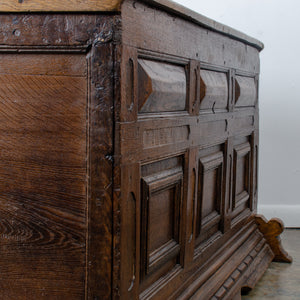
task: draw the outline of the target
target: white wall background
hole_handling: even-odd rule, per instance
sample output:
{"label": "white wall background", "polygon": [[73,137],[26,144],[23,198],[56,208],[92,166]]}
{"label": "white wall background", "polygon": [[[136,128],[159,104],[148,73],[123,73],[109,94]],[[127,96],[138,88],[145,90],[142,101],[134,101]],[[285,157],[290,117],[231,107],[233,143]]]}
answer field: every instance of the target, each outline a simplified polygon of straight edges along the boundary
{"label": "white wall background", "polygon": [[287,227],[300,227],[300,199],[299,195],[300,185],[300,25],[299,20],[300,4],[299,0],[249,0],[175,0],[179,3],[210,18],[232,27],[260,40],[265,44],[265,48],[261,53],[260,100],[260,135],[259,178],[259,201],[258,212],[264,214],[267,218],[278,217],[282,219]]}

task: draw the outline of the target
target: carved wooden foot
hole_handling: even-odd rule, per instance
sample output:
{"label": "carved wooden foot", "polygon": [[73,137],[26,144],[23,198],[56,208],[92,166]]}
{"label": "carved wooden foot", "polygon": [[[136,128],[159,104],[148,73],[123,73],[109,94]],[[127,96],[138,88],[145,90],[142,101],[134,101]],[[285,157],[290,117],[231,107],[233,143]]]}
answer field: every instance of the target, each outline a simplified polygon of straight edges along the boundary
{"label": "carved wooden foot", "polygon": [[291,263],[293,260],[291,256],[284,250],[281,243],[281,239],[279,235],[283,232],[284,228],[284,224],[283,224],[282,220],[281,220],[277,218],[272,218],[271,220],[267,221],[265,217],[262,215],[256,215],[255,219],[259,229],[264,236],[275,255],[273,261],[280,262],[284,262]]}

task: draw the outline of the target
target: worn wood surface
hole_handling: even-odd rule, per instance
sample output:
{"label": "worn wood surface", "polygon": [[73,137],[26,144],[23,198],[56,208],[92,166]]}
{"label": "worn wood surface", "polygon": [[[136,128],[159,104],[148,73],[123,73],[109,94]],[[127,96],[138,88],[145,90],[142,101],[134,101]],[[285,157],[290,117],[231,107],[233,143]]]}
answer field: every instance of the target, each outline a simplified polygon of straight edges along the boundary
{"label": "worn wood surface", "polygon": [[[259,73],[259,57],[258,59],[259,50],[238,40],[231,39],[227,36],[197,25],[196,23],[187,22],[178,16],[170,14],[164,11],[158,10],[139,1],[127,0],[122,4],[122,16],[123,30],[122,39],[124,44],[161,53],[170,54],[177,56],[209,63],[217,66],[235,68],[254,73]],[[184,35],[182,33],[184,27]]]}
{"label": "worn wood surface", "polygon": [[41,51],[48,51],[51,49],[57,52],[66,52],[77,51],[86,52],[89,47],[91,47],[97,38],[105,40],[112,40],[112,31],[102,26],[105,22],[109,24],[113,18],[107,15],[93,14],[73,14],[69,13],[63,14],[41,14],[37,13],[33,14],[27,14],[23,13],[12,15],[14,14],[0,14],[1,19],[0,28],[0,51],[20,52]]}
{"label": "worn wood surface", "polygon": [[147,3],[152,6],[159,7],[168,12],[174,15],[179,16],[184,19],[199,25],[210,30],[218,32],[234,39],[239,40],[256,48],[260,51],[265,47],[262,42],[243,33],[235,29],[220,23],[216,21],[187,8],[179,4],[175,1],[165,0],[143,0],[143,2]]}
{"label": "worn wood surface", "polygon": [[0,12],[71,12],[94,11],[100,12],[103,11],[119,11],[122,0],[92,0],[86,1],[66,0],[62,1],[56,0],[49,1],[45,0],[4,0],[0,2]]}
{"label": "worn wood surface", "polygon": [[[113,191],[114,141],[114,109],[115,81],[119,75],[119,71],[115,59],[118,55],[119,34],[118,29],[119,17],[116,16],[108,20],[104,18],[100,26],[101,30],[100,35],[103,39],[96,38],[93,43],[93,47],[87,56],[89,67],[89,90],[90,94],[89,101],[89,134],[88,138],[89,164],[89,189],[88,193],[89,201],[89,215],[87,219],[89,230],[87,254],[87,271],[86,294],[86,299],[109,299],[112,295],[113,261],[113,231],[115,228],[113,222]],[[106,36],[106,34],[114,32],[115,34]]]}

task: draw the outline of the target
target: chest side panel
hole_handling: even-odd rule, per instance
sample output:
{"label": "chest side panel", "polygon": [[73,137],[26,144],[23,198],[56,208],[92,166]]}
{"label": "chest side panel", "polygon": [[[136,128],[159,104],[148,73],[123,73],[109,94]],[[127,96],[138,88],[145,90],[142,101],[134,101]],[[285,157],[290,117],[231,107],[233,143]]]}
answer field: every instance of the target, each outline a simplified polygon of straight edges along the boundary
{"label": "chest side panel", "polygon": [[0,217],[1,221],[1,256],[0,260],[1,270],[5,276],[1,276],[1,285],[7,287],[1,291],[3,299],[21,299],[22,295],[26,298],[36,299],[67,296],[77,298],[82,296],[84,291],[84,281],[86,220],[86,134],[87,72],[85,55],[25,54],[1,54],[0,73],[0,93],[1,137],[0,141],[1,155],[0,167],[1,187]]}

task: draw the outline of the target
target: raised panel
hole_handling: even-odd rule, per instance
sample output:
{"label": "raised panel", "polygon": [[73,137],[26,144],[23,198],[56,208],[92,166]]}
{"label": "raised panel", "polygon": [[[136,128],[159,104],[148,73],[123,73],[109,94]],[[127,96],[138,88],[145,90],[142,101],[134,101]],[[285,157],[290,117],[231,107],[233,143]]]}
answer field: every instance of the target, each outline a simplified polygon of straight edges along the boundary
{"label": "raised panel", "polygon": [[211,238],[221,230],[222,212],[222,202],[223,184],[224,178],[223,174],[224,164],[224,151],[223,146],[220,145],[199,151],[199,158],[198,193],[197,199],[196,222],[196,246],[208,239]]}
{"label": "raised panel", "polygon": [[142,177],[142,196],[141,237],[141,280],[146,279],[151,276],[150,280],[155,280],[159,277],[172,269],[177,263],[180,250],[180,210],[182,198],[182,189],[183,171],[182,166],[177,164],[170,168],[166,167],[181,161],[176,159],[170,159],[161,163],[168,169],[155,171],[155,166],[157,166],[157,162],[149,165],[143,166],[142,170],[142,174],[150,174]]}
{"label": "raised panel", "polygon": [[242,212],[250,207],[250,194],[251,194],[250,190],[251,170],[251,146],[249,138],[245,138],[234,146],[234,152],[233,175],[233,190],[232,201],[233,217],[235,217]]}
{"label": "raised panel", "polygon": [[201,70],[200,75],[200,102],[201,100],[200,106],[200,110],[209,110],[213,112],[219,109],[223,110],[227,108],[228,104],[229,92],[228,77],[226,73],[208,70]]}
{"label": "raised panel", "polygon": [[154,113],[167,112],[184,111],[186,108],[186,96],[187,88],[185,68],[181,66],[143,59],[138,59],[138,109],[139,113]]}
{"label": "raised panel", "polygon": [[257,87],[256,83],[255,78],[251,77],[237,76],[235,78],[235,105],[236,107],[240,107],[255,106],[257,98]]}

